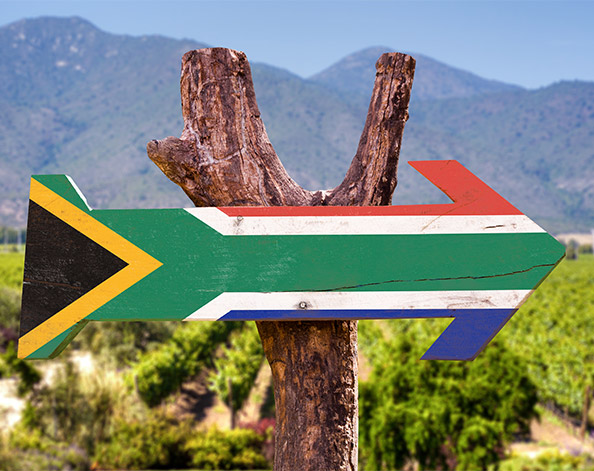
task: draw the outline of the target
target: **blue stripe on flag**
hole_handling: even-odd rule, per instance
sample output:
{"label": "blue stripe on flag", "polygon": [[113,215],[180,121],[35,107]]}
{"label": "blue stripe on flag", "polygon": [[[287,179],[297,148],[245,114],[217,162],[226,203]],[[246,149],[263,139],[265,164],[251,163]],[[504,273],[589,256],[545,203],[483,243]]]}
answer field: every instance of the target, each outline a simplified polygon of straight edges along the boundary
{"label": "blue stripe on flag", "polygon": [[277,321],[322,320],[382,319],[446,318],[451,317],[455,318],[421,358],[427,360],[471,360],[475,358],[513,315],[517,309],[450,309],[398,310],[305,310],[232,310],[218,320],[273,320]]}

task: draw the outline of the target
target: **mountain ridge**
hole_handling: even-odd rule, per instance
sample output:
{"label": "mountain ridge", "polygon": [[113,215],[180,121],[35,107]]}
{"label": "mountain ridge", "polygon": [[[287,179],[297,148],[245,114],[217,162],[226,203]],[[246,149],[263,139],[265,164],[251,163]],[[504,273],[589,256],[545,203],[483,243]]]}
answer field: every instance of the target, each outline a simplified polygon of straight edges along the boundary
{"label": "mountain ridge", "polygon": [[[421,54],[405,52],[416,59],[415,79],[413,83],[413,97],[417,100],[439,99],[448,98],[473,96],[504,91],[523,90],[520,86],[480,77],[470,72],[450,66]],[[375,74],[375,63],[381,54],[388,52],[394,52],[394,49],[383,46],[373,46],[348,55],[325,69],[313,75],[309,79],[345,94],[354,93],[358,95],[370,96]]]}
{"label": "mountain ridge", "polygon": [[[4,113],[0,121],[0,223],[24,226],[30,173],[69,173],[82,188],[93,207],[104,208],[188,206],[190,201],[147,159],[145,147],[148,140],[179,135],[183,126],[178,86],[181,57],[188,50],[207,46],[203,43],[154,35],[138,37],[105,33],[82,18],[45,18],[20,21],[0,28],[0,102]],[[594,133],[592,82],[570,82],[532,90],[488,80],[418,55],[410,114],[404,135],[395,204],[444,201],[443,195],[404,164],[406,160],[456,158],[536,221],[553,231],[582,229],[594,223],[594,195],[587,181],[594,181]],[[340,182],[355,152],[365,118],[373,84],[375,54],[385,48],[369,48],[350,55],[307,80],[281,68],[259,63],[251,63],[258,104],[270,138],[288,172],[301,184],[310,189],[331,188]],[[342,75],[348,87],[332,77]],[[347,62],[350,74],[341,71]]]}

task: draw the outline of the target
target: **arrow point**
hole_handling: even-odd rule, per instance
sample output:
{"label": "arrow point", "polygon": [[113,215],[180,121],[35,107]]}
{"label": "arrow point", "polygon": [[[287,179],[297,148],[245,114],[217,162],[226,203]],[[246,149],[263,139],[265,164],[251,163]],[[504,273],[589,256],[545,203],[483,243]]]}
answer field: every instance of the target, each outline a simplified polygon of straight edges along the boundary
{"label": "arrow point", "polygon": [[448,210],[448,214],[477,215],[523,215],[520,211],[456,160],[434,160],[432,161],[409,161],[408,163],[447,195],[456,204]]}
{"label": "arrow point", "polygon": [[514,314],[517,309],[495,309],[485,310],[478,309],[474,310],[467,310],[456,315],[454,320],[423,355],[421,360],[472,360],[478,355]]}

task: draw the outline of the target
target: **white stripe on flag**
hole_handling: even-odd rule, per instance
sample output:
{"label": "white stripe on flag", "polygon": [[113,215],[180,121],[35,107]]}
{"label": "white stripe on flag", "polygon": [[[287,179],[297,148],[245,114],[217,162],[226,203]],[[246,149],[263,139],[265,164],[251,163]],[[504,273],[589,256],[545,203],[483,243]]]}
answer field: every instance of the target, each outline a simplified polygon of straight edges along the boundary
{"label": "white stripe on flag", "polygon": [[525,215],[435,216],[316,216],[258,217],[230,217],[217,208],[185,208],[186,211],[223,235],[369,235],[393,234],[398,235],[447,234],[462,234],[535,233],[546,232]]}
{"label": "white stripe on flag", "polygon": [[465,309],[514,309],[519,307],[531,293],[531,290],[483,290],[479,291],[387,291],[309,292],[273,292],[269,293],[231,292],[223,293],[183,320],[216,320],[232,310],[251,311],[276,310],[386,310]]}

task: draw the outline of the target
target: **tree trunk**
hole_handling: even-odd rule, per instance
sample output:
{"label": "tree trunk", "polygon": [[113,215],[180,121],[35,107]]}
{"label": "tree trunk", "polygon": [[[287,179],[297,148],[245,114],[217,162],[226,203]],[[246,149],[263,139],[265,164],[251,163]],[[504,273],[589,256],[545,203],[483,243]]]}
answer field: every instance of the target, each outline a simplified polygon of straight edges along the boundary
{"label": "tree trunk", "polygon": [[588,384],[585,389],[583,405],[582,418],[579,433],[580,438],[583,442],[586,436],[588,420],[588,413],[589,413],[591,397],[592,393],[590,384]]}
{"label": "tree trunk", "polygon": [[[402,134],[406,120],[415,62],[410,56],[397,53],[383,54],[376,63],[377,74],[368,114],[357,152],[343,182],[330,192],[306,191],[290,178],[277,156],[267,136],[257,105],[248,60],[242,52],[219,48],[189,51],[183,56],[181,82],[182,110],[185,123],[181,138],[169,137],[161,141],[152,140],[147,146],[148,156],[171,180],[180,185],[196,206],[367,205],[389,205],[396,185],[396,173]],[[261,321],[257,323],[267,360],[271,366],[275,393],[276,416],[274,469],[278,471],[299,470],[357,470],[358,407],[357,364],[357,321],[329,321]]]}
{"label": "tree trunk", "polygon": [[236,412],[234,408],[233,401],[232,379],[229,377],[227,381],[228,393],[228,404],[230,412],[230,426],[231,430],[235,429],[236,425]]}

